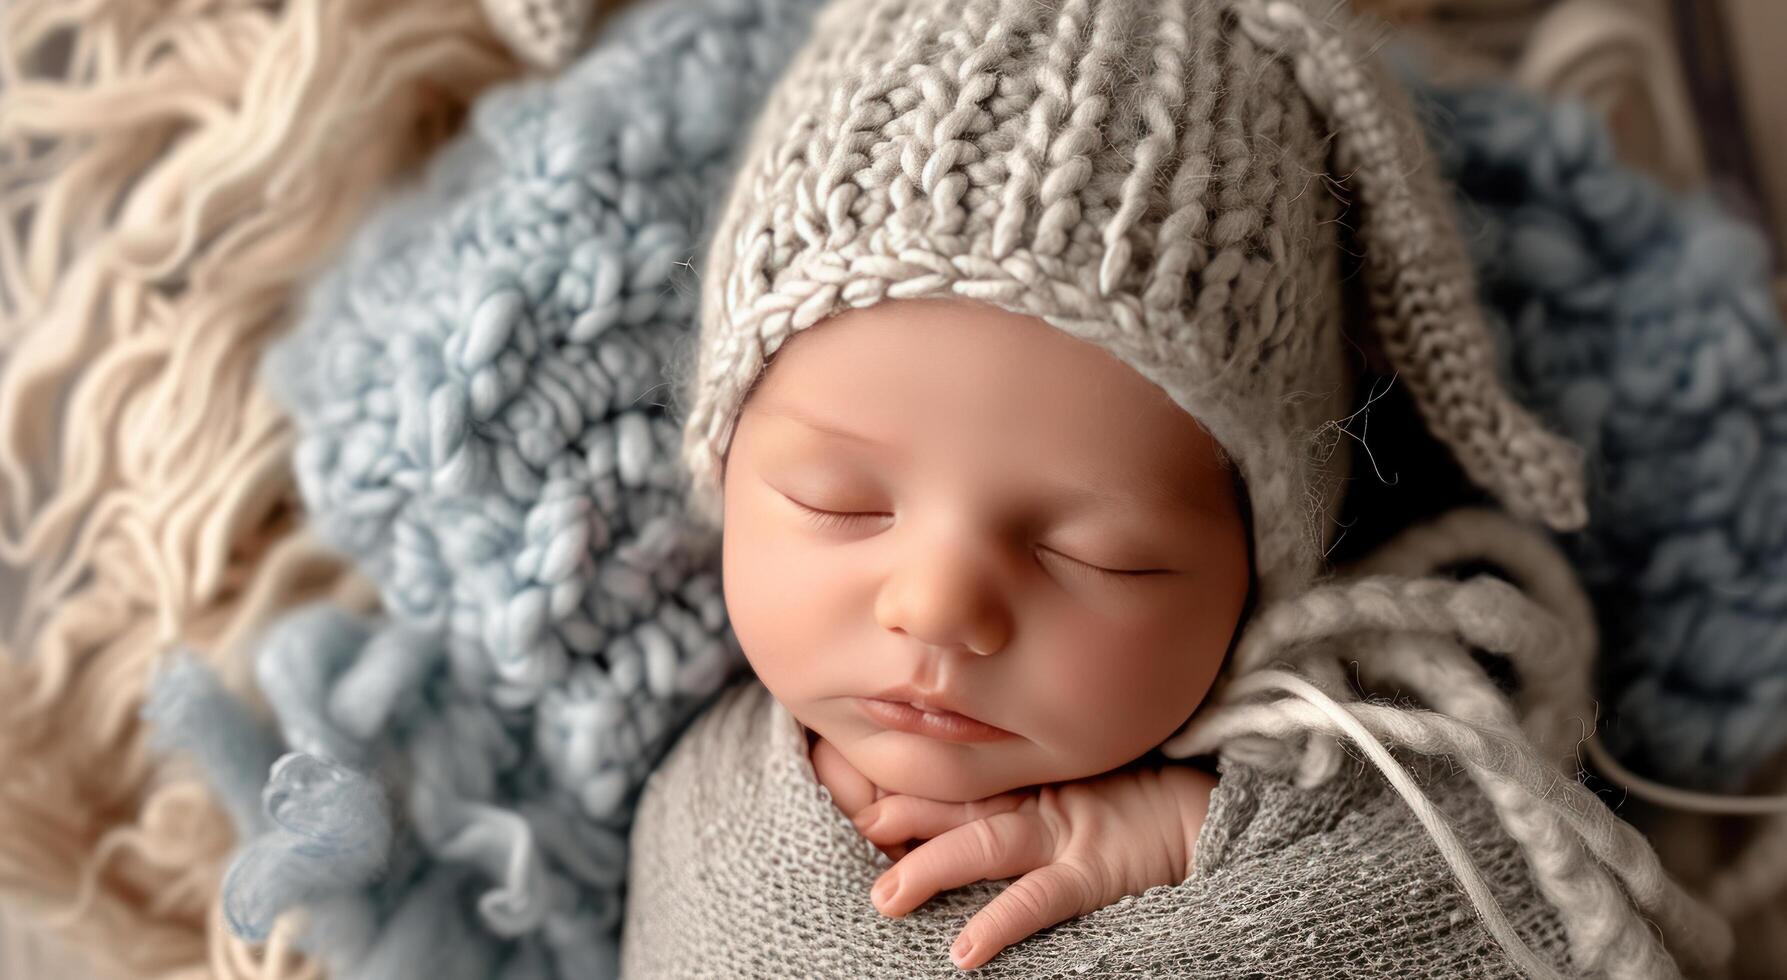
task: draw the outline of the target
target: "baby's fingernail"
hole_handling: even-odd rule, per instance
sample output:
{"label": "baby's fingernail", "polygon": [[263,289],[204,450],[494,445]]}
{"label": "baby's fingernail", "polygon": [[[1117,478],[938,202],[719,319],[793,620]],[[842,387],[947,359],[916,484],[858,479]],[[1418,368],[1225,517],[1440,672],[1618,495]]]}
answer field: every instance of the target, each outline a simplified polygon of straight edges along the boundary
{"label": "baby's fingernail", "polygon": [[895,891],[896,887],[895,880],[890,876],[886,876],[876,883],[871,892],[872,901],[878,906],[885,904]]}
{"label": "baby's fingernail", "polygon": [[865,833],[878,822],[878,815],[869,813],[860,813],[854,818],[854,822],[859,832]]}
{"label": "baby's fingernail", "polygon": [[960,969],[966,969],[965,965],[972,956],[974,945],[971,939],[964,934],[956,940],[951,949],[951,960]]}

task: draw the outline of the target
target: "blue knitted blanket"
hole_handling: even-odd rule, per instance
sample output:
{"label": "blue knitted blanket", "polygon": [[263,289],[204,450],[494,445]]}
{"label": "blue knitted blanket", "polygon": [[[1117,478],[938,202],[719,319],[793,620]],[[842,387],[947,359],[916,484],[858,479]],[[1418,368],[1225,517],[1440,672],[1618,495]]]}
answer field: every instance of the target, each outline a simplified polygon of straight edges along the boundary
{"label": "blue knitted blanket", "polygon": [[[376,211],[309,295],[299,327],[270,354],[264,375],[299,430],[296,471],[314,529],[378,583],[386,613],[370,621],[324,605],[291,613],[251,651],[275,725],[261,721],[190,658],[169,663],[144,709],[163,747],[199,757],[244,838],[222,892],[232,929],[259,938],[283,910],[304,906],[312,924],[305,944],[340,978],[603,978],[615,976],[629,824],[641,784],[679,732],[744,663],[724,620],[715,543],[686,522],[666,368],[690,356],[702,231],[726,187],[730,153],[820,0],[659,0],[625,14],[563,76],[493,90],[478,102],[469,127],[417,184]],[[1438,94],[1445,164],[1460,181],[1487,296],[1507,324],[1507,370],[1533,406],[1597,457],[1592,527],[1569,543],[1607,615],[1605,696],[1639,723],[1622,726],[1628,756],[1678,779],[1704,765],[1739,774],[1787,734],[1787,340],[1767,299],[1762,242],[1711,210],[1676,203],[1612,161],[1605,136],[1584,112],[1487,90]]]}
{"label": "blue knitted blanket", "polygon": [[1590,525],[1562,541],[1595,601],[1602,631],[1599,697],[1611,713],[1605,738],[1630,765],[1667,782],[1730,792],[1787,742],[1787,334],[1770,287],[1770,250],[1761,235],[1704,200],[1674,198],[1642,175],[1619,165],[1600,119],[1578,104],[1545,105],[1507,90],[1432,91],[1431,141],[1455,182],[1485,302],[1502,333],[1503,373],[1520,399],[1589,454]]}
{"label": "blue knitted blanket", "polygon": [[268,355],[263,380],[290,411],[299,435],[294,468],[314,531],[378,583],[385,615],[373,622],[324,605],[294,612],[256,645],[256,679],[278,722],[269,731],[191,660],[172,663],[145,707],[163,744],[199,755],[246,841],[223,883],[223,908],[238,935],[264,937],[278,913],[304,905],[313,923],[305,943],[339,979],[615,977],[627,834],[638,788],[675,736],[744,661],[725,623],[715,544],[684,519],[679,431],[669,412],[664,366],[690,353],[699,237],[727,184],[729,157],[772,80],[792,55],[819,0],[678,0],[639,7],[611,22],[593,52],[556,79],[516,84],[481,97],[465,133],[433,161],[424,180],[373,214],[310,294],[295,332]]}

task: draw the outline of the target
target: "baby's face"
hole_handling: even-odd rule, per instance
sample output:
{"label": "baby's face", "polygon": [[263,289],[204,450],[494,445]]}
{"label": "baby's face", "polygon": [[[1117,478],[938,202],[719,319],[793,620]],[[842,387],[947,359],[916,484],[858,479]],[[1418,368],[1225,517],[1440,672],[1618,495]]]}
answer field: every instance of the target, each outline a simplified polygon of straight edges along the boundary
{"label": "baby's face", "polygon": [[[1234,481],[1208,434],[1157,387],[1106,352],[1034,319],[966,300],[900,300],[838,315],[785,343],[742,411],[727,460],[724,482],[723,586],[732,624],[758,677],[801,723],[835,745],[856,768],[885,790],[950,801],[979,799],[1015,788],[1087,777],[1122,767],[1165,740],[1198,707],[1214,680],[1239,619],[1248,587],[1247,538]],[[966,742],[904,730],[870,699],[900,685],[941,693],[960,711],[1005,734]]]}

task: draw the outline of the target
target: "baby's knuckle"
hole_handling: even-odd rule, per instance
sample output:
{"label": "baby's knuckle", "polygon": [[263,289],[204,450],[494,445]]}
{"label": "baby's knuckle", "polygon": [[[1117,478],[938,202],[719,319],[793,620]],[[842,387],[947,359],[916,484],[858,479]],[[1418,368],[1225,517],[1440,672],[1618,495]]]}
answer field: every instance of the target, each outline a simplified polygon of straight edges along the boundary
{"label": "baby's knuckle", "polygon": [[889,797],[876,804],[882,807],[882,821],[889,825],[908,825],[916,821],[920,815],[918,801],[910,797]]}
{"label": "baby's knuckle", "polygon": [[1008,891],[1007,910],[1009,914],[1009,921],[1005,924],[1014,928],[1020,922],[1038,922],[1046,913],[1050,904],[1047,897],[1046,886],[1033,879],[1028,879],[1015,884]]}
{"label": "baby's knuckle", "polygon": [[1099,900],[1102,890],[1099,885],[1098,876],[1086,867],[1077,862],[1063,862],[1057,866],[1060,885],[1072,901],[1072,906],[1082,914],[1103,906]]}
{"label": "baby's knuckle", "polygon": [[996,820],[984,819],[970,824],[970,838],[975,860],[985,863],[995,860],[1002,851],[1005,842],[998,828]]}

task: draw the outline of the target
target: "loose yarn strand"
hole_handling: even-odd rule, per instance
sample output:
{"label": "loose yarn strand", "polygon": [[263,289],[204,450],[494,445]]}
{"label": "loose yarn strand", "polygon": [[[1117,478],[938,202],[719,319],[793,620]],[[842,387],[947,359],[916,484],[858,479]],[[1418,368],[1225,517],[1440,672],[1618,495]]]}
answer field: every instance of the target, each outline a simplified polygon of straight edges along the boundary
{"label": "loose yarn strand", "polygon": [[[1581,965],[1618,977],[1647,977],[1671,970],[1665,953],[1653,940],[1648,927],[1638,915],[1608,913],[1626,906],[1628,901],[1608,872],[1586,854],[1581,841],[1567,834],[1530,787],[1487,769],[1471,765],[1466,771],[1491,802],[1506,829],[1522,845],[1540,890],[1558,911],[1578,957],[1594,957]],[[1497,693],[1486,673],[1455,639],[1418,635],[1399,635],[1359,643],[1361,676],[1367,687],[1407,686],[1415,696],[1442,714],[1451,715],[1513,741],[1523,736],[1511,704]]]}
{"label": "loose yarn strand", "polygon": [[[1520,695],[1527,712],[1527,729],[1544,748],[1555,748],[1543,733],[1563,744],[1564,728],[1571,719],[1583,716],[1582,737],[1576,740],[1600,775],[1638,797],[1673,810],[1711,815],[1772,817],[1738,856],[1698,888],[1709,904],[1733,923],[1780,892],[1787,857],[1787,794],[1747,796],[1691,791],[1648,779],[1634,772],[1609,753],[1587,716],[1588,666],[1600,644],[1592,604],[1562,554],[1547,536],[1490,508],[1462,508],[1408,531],[1353,565],[1352,574],[1385,573],[1426,574],[1463,560],[1488,560],[1509,573],[1563,624],[1571,649],[1579,655],[1562,659],[1561,670],[1542,682],[1524,676]],[[1438,700],[1446,685],[1430,684],[1422,696],[1443,710],[1453,710]]]}
{"label": "loose yarn strand", "polygon": [[1763,816],[1787,814],[1787,794],[1745,796],[1691,791],[1650,780],[1631,771],[1608,752],[1597,737],[1592,736],[1584,740],[1583,746],[1595,766],[1604,775],[1639,797],[1669,808],[1694,813],[1735,816]]}
{"label": "loose yarn strand", "polygon": [[[1578,964],[1619,977],[1675,976],[1677,969],[1633,904],[1659,919],[1668,947],[1686,962],[1717,963],[1729,953],[1729,926],[1668,879],[1643,836],[1615,816],[1555,758],[1543,763],[1531,744],[1553,753],[1567,741],[1565,725],[1586,715],[1586,671],[1596,644],[1592,608],[1555,544],[1497,511],[1475,509],[1455,512],[1403,532],[1342,572],[1364,578],[1339,578],[1260,611],[1236,654],[1241,671],[1218,695],[1218,704],[1162,748],[1173,756],[1217,750],[1243,758],[1301,734],[1308,753],[1321,735],[1360,736],[1309,698],[1249,704],[1250,696],[1277,683],[1254,677],[1292,676],[1340,704],[1326,681],[1297,676],[1351,661],[1365,690],[1403,690],[1434,710],[1351,702],[1342,710],[1372,736],[1427,754],[1455,756],[1494,806],[1500,820],[1521,846],[1542,892],[1558,909]],[[1520,680],[1520,713],[1465,650],[1467,644],[1508,658]],[[1490,561],[1531,591],[1486,575],[1461,583],[1433,574],[1465,561]],[[1419,815],[1422,805],[1396,787]]]}
{"label": "loose yarn strand", "polygon": [[1316,24],[1304,6],[1291,0],[1245,0],[1234,7],[1243,32],[1287,62],[1305,94],[1331,124],[1336,162],[1348,171],[1365,248],[1364,274],[1375,315],[1376,335],[1430,429],[1448,443],[1465,472],[1520,517],[1539,520],[1558,530],[1578,529],[1587,521],[1580,448],[1551,434],[1496,381],[1493,355],[1460,240],[1449,227],[1438,184],[1405,147],[1420,140],[1389,110],[1400,98],[1393,85],[1381,84],[1341,31]]}
{"label": "loose yarn strand", "polygon": [[1525,726],[1538,743],[1549,748],[1565,744],[1568,715],[1586,700],[1586,668],[1582,664],[1588,655],[1569,643],[1569,634],[1554,616],[1514,586],[1486,574],[1464,582],[1431,576],[1374,575],[1358,580],[1336,580],[1313,587],[1301,595],[1260,611],[1235,651],[1235,669],[1239,675],[1291,657],[1302,663],[1328,655],[1323,641],[1354,634],[1387,634],[1411,632],[1448,636],[1456,634],[1471,645],[1510,658],[1522,679],[1522,701],[1531,702]]}
{"label": "loose yarn strand", "polygon": [[[1671,951],[1691,965],[1717,964],[1728,957],[1732,939],[1728,924],[1669,880],[1644,836],[1612,814],[1586,787],[1558,775],[1519,740],[1501,737],[1454,718],[1432,712],[1354,702],[1347,710],[1368,730],[1389,742],[1424,754],[1452,756],[1465,765],[1495,771],[1522,785],[1547,787],[1547,792],[1535,796],[1580,836],[1591,853],[1618,876],[1633,901],[1657,922]],[[1318,709],[1295,701],[1284,701],[1226,706],[1211,712],[1194,737],[1183,740],[1176,754],[1192,755],[1215,751],[1237,737],[1291,738],[1312,729],[1339,734],[1344,731]],[[1594,961],[1594,951],[1581,951],[1582,960]]]}
{"label": "loose yarn strand", "polygon": [[1502,948],[1528,976],[1542,980],[1559,980],[1560,974],[1540,959],[1516,932],[1474,862],[1445,819],[1403,766],[1396,762],[1385,747],[1348,710],[1307,680],[1283,671],[1267,670],[1254,673],[1237,682],[1233,693],[1237,698],[1273,689],[1297,696],[1316,708],[1340,732],[1353,740],[1399,793],[1435,843],[1488,930]]}
{"label": "loose yarn strand", "polygon": [[[1523,727],[1544,751],[1555,751],[1591,733],[1590,687],[1592,665],[1600,644],[1593,606],[1573,567],[1549,535],[1494,508],[1463,507],[1402,532],[1340,573],[1345,578],[1387,574],[1415,577],[1430,576],[1453,564],[1485,561],[1508,573],[1520,588],[1502,595],[1505,605],[1491,609],[1480,619],[1509,618],[1516,622],[1544,622],[1557,628],[1534,631],[1529,646],[1492,651],[1509,656],[1519,674]],[[1475,630],[1466,640],[1481,644],[1488,637]]]}

